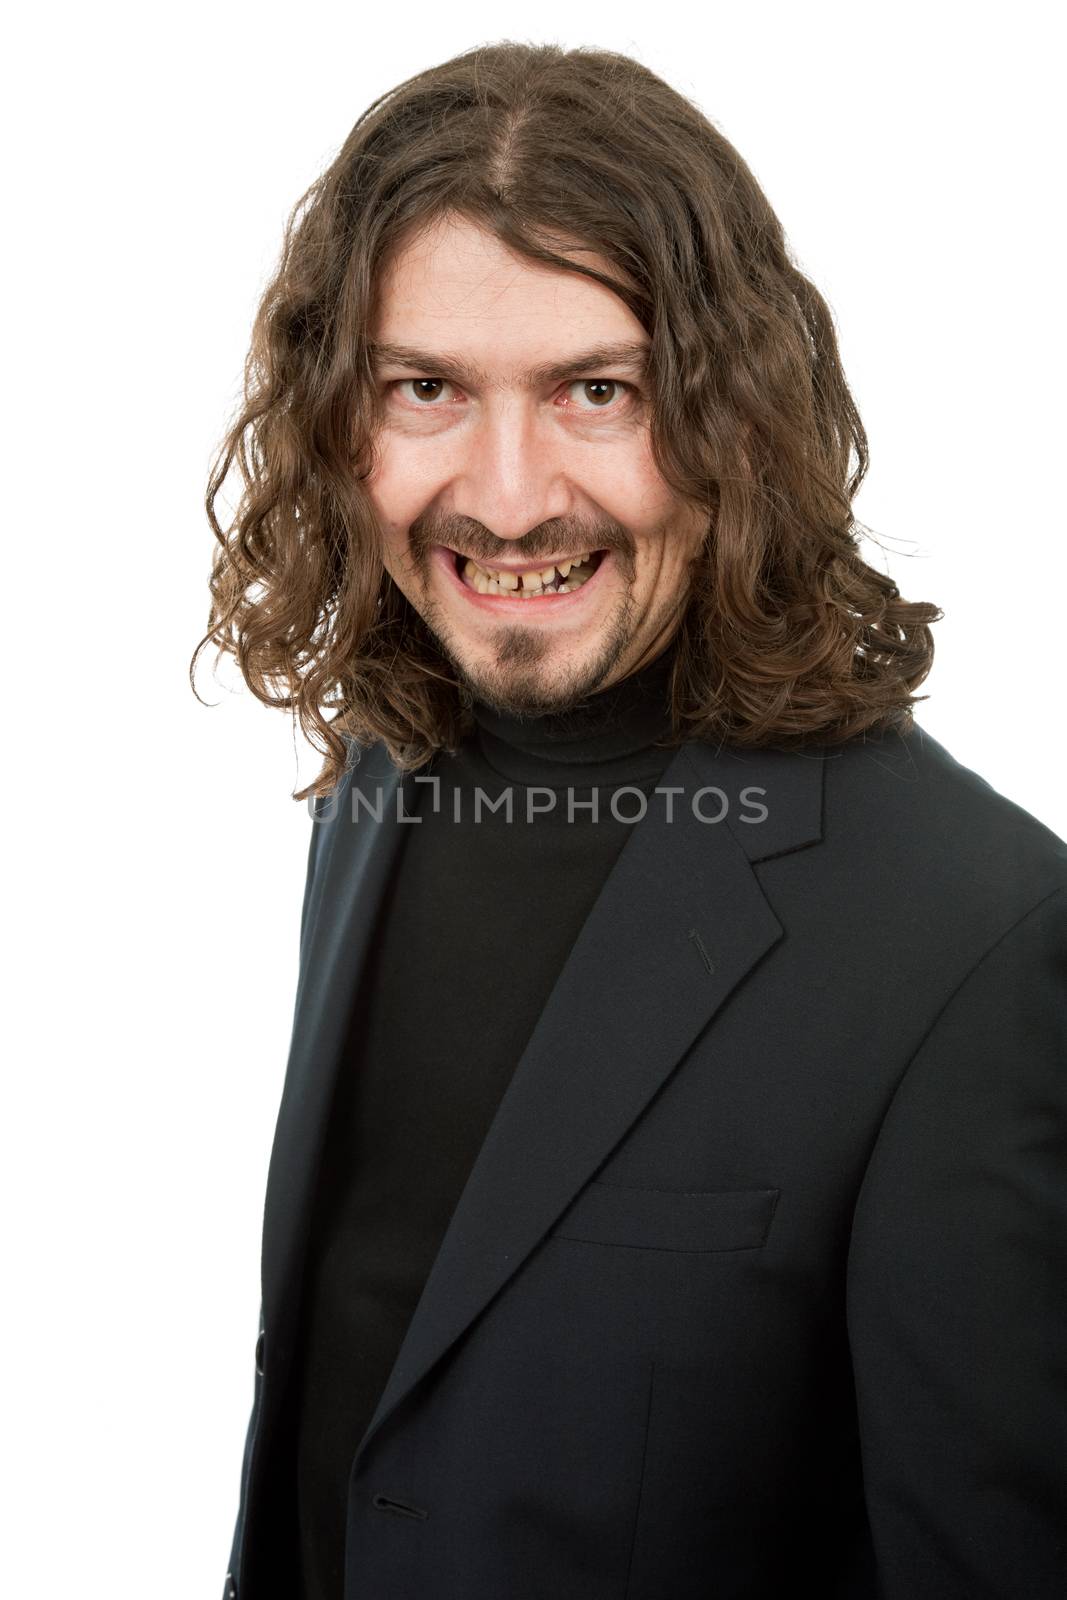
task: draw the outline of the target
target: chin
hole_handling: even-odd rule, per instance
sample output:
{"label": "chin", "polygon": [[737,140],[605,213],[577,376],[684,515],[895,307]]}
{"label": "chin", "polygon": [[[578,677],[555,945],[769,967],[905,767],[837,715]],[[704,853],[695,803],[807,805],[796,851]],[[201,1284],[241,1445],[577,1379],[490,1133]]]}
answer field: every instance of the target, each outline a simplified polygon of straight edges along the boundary
{"label": "chin", "polygon": [[467,695],[498,712],[511,715],[538,715],[565,710],[597,689],[610,667],[601,665],[598,652],[582,663],[576,663],[571,655],[558,662],[553,660],[554,651],[533,662],[515,660],[505,664],[474,660],[452,661],[463,689]]}

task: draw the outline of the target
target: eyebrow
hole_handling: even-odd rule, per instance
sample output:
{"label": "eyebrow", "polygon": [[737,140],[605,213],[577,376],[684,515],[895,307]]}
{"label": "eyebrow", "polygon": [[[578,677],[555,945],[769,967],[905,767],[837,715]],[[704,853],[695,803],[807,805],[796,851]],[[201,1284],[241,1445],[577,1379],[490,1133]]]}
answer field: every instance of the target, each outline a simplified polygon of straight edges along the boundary
{"label": "eyebrow", "polygon": [[[602,343],[560,360],[535,366],[519,376],[523,386],[531,388],[588,373],[596,375],[609,368],[622,368],[643,376],[647,371],[650,345],[631,342]],[[489,375],[460,356],[449,352],[431,352],[398,343],[370,341],[368,351],[372,367],[376,370],[385,365],[398,365],[473,387],[490,385],[492,380]]]}

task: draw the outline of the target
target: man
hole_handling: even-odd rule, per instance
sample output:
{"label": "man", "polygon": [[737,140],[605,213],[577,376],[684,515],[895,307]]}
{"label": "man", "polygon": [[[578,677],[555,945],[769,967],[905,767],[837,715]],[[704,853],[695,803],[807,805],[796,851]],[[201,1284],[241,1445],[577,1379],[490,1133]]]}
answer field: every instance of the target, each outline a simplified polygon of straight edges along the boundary
{"label": "man", "polygon": [[1052,1600],[1067,1580],[1067,1447],[1063,1387],[1067,1277],[1067,846],[913,724],[913,692],[929,671],[935,606],[908,602],[859,556],[850,507],[867,455],[824,301],[788,259],[778,222],[741,159],[696,110],[638,64],[608,53],[506,43],[468,53],[405,84],[361,119],[296,221],[257,322],[248,397],[212,485],[241,459],[247,490],[213,574],[212,630],[263,698],[290,706],[327,754],[311,836],[291,1052],[268,1181],[256,1374],[227,1595],[344,1600],[771,1600],[795,1589],[856,1600]]}

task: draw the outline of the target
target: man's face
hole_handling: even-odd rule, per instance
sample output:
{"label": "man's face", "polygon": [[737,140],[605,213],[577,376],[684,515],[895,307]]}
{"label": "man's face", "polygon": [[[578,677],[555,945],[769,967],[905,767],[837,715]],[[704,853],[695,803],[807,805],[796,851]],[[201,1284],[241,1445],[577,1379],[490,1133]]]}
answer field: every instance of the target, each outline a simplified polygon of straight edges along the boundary
{"label": "man's face", "polygon": [[[474,223],[455,217],[421,233],[391,263],[380,284],[372,336],[374,346],[404,346],[411,359],[386,350],[374,359],[384,409],[372,473],[365,483],[382,525],[384,562],[393,581],[423,618],[462,681],[484,702],[509,712],[557,710],[630,674],[660,654],[678,625],[689,591],[688,567],[707,528],[707,515],[677,499],[657,471],[650,450],[647,415],[650,392],[638,363],[649,337],[620,298],[591,279],[519,258]],[[550,563],[592,557],[564,578],[540,576]],[[638,361],[594,355],[607,346],[638,346]],[[610,274],[610,265],[592,254],[573,252],[575,258]]]}

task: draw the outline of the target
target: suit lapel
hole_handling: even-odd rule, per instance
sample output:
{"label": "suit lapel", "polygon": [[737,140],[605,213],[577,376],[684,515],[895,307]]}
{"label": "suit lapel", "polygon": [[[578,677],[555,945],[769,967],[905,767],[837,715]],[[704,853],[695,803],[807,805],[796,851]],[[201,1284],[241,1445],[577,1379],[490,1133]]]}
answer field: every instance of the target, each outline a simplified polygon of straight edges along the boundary
{"label": "suit lapel", "polygon": [[[752,871],[753,862],[816,842],[821,835],[822,752],[724,752],[693,743],[676,751],[659,785],[676,788],[669,822],[663,794],[651,795],[647,816],[633,828],[576,942],[512,1076],[459,1201],[360,1450],[426,1373],[439,1361],[513,1275],[628,1130],[726,999],[784,934]],[[395,843],[396,824],[387,824],[378,850],[357,852],[337,935],[322,927],[313,952],[326,966],[363,961],[367,929]],[[320,1020],[311,1047],[318,1071],[336,1038]],[[328,969],[308,997],[308,1021],[329,991]],[[727,823],[711,822],[722,806],[716,787],[728,797]],[[742,821],[760,803],[768,809],[761,822]],[[308,1160],[310,1140],[303,1149],[282,1158]],[[362,903],[357,914],[350,904],[358,887]]]}

